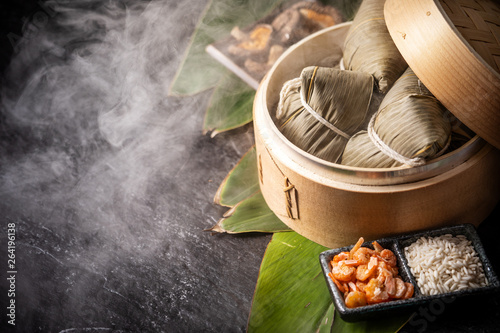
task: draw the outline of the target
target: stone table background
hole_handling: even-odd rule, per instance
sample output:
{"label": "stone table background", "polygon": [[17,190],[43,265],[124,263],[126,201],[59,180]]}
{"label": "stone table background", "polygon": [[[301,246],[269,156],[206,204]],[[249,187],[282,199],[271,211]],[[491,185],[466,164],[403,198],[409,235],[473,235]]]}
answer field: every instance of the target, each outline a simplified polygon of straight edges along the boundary
{"label": "stone table background", "polygon": [[[189,42],[190,37],[207,1],[52,1],[62,11],[57,14],[47,3],[34,1],[1,2],[1,42],[0,185],[0,285],[1,331],[26,332],[244,332],[260,264],[271,235],[214,235],[204,230],[213,226],[226,209],[213,204],[212,199],[221,181],[253,143],[252,126],[211,137],[201,134],[204,113],[210,97],[210,91],[187,97],[167,97],[167,92]],[[408,332],[428,331],[433,332],[495,332],[500,321],[498,296],[473,300],[474,307],[458,302],[436,309],[423,321],[414,321],[403,329]],[[7,323],[7,226],[10,222],[16,224],[16,325],[14,329]],[[500,257],[497,242],[500,227],[497,209],[479,230],[489,256],[498,271]],[[21,43],[14,48],[13,39]]]}

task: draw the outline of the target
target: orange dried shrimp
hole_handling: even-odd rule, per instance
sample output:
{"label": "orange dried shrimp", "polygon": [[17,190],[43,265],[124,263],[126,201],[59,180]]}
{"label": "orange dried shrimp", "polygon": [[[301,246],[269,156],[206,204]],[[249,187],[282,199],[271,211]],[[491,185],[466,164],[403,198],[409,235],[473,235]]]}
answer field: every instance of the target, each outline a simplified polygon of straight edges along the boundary
{"label": "orange dried shrimp", "polygon": [[390,301],[400,299],[406,299],[413,296],[414,288],[412,284],[403,281],[398,272],[397,259],[395,255],[391,250],[383,248],[380,244],[375,241],[372,244],[374,249],[360,246],[365,242],[362,236],[349,252],[342,252],[334,256],[330,263],[332,268],[328,274],[344,297],[345,305],[350,308]]}

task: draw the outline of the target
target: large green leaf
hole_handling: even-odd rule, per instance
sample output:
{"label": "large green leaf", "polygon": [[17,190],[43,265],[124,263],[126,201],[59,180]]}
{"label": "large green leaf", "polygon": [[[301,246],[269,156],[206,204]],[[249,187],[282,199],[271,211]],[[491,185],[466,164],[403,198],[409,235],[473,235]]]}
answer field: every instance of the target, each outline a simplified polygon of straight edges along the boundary
{"label": "large green leaf", "polygon": [[299,332],[304,333],[317,331],[323,323],[332,303],[331,298],[322,274],[318,256],[326,248],[306,239],[294,232],[274,234],[269,244],[262,262],[254,296],[248,326],[248,332]]}
{"label": "large green leaf", "polygon": [[[228,72],[223,65],[219,63],[208,55],[205,51],[206,46],[224,35],[226,31],[217,27],[218,18],[214,12],[218,1],[210,1],[203,13],[202,19],[198,23],[197,27],[191,38],[191,41],[187,51],[170,87],[169,95],[176,95],[181,96],[195,94],[214,87],[219,81],[223,74]],[[222,22],[225,20],[221,17]]]}
{"label": "large green leaf", "polygon": [[259,191],[259,182],[257,164],[257,158],[255,144],[241,159],[238,163],[229,173],[221,184],[214,198],[215,203],[223,206],[232,207],[243,200],[247,198],[251,195]]}
{"label": "large green leaf", "polygon": [[197,93],[215,86],[227,71],[225,68],[209,55],[205,51],[206,46],[228,35],[231,30],[234,26],[244,27],[254,22],[268,14],[285,0],[218,0],[209,2],[191,38],[191,42],[183,61],[175,77],[169,92],[172,95],[188,95]]}
{"label": "large green leaf", "polygon": [[318,256],[326,248],[311,241],[293,232],[274,234],[272,240],[269,244],[262,262],[252,305],[247,332],[299,332],[303,333],[323,332],[342,333],[359,333],[363,332],[386,333],[395,333],[408,321],[410,315],[401,315],[379,320],[364,321],[352,323],[344,321],[336,312],[334,317],[334,308],[320,266]]}
{"label": "large green leaf", "polygon": [[275,232],[288,231],[291,229],[283,223],[270,209],[266,203],[260,191],[239,203],[224,214],[224,217],[209,231],[230,233],[261,232]]}
{"label": "large green leaf", "polygon": [[320,320],[320,325],[316,333],[331,333],[332,324],[334,319],[335,309],[334,305],[335,304],[331,303],[325,315],[321,321]]}
{"label": "large green leaf", "polygon": [[328,5],[329,5],[338,9],[342,14],[346,20],[347,21],[352,20],[362,1],[363,0],[320,0],[323,4]]}
{"label": "large green leaf", "polygon": [[409,319],[411,315],[410,314],[406,315],[400,315],[394,316],[390,318],[386,318],[378,320],[374,320],[357,322],[347,322],[341,319],[340,315],[336,315],[332,329],[330,333],[363,333],[367,332],[374,333],[391,333],[398,332],[406,323]]}
{"label": "large green leaf", "polygon": [[203,128],[203,133],[211,132],[212,137],[221,132],[227,131],[244,125],[252,121],[252,107],[255,94],[255,90],[249,86],[235,75],[231,73],[227,73],[221,82],[214,91],[208,108],[205,117]]}

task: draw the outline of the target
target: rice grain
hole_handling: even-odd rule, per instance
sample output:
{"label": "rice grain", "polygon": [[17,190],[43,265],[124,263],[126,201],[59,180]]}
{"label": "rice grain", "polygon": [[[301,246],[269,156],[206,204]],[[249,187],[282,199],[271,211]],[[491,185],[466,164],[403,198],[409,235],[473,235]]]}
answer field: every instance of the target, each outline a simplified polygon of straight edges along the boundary
{"label": "rice grain", "polygon": [[436,294],[486,286],[488,283],[478,256],[470,241],[463,235],[458,235],[455,237],[450,234],[434,237],[422,237],[408,247],[406,247],[404,251],[411,271],[415,277],[418,285],[423,295],[432,295]]}

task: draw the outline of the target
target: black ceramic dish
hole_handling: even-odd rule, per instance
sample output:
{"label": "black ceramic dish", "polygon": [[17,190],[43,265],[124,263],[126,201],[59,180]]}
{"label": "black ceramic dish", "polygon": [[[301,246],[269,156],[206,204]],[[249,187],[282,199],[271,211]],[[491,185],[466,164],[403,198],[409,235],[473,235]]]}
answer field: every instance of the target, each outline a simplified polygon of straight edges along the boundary
{"label": "black ceramic dish", "polygon": [[[330,262],[336,254],[345,251],[349,251],[354,245],[325,251],[320,254],[320,261],[324,277],[326,281],[336,309],[344,320],[349,321],[358,321],[373,318],[379,318],[385,315],[392,315],[396,313],[412,311],[433,301],[448,303],[458,298],[496,292],[500,291],[500,282],[498,277],[493,270],[482,245],[479,237],[473,225],[468,224],[460,225],[402,235],[397,237],[385,238],[377,240],[383,247],[392,250],[397,257],[400,277],[406,282],[411,282],[414,286],[415,290],[412,298],[405,300],[399,300],[353,308],[346,307],[343,295],[328,275],[331,269]],[[466,236],[471,242],[475,249],[482,263],[484,271],[488,281],[488,285],[484,287],[474,288],[430,296],[422,295],[418,287],[415,279],[411,272],[404,254],[404,248],[410,245],[421,237],[435,237],[443,234],[462,235]],[[363,246],[373,248],[371,244],[373,240],[363,243]]]}

